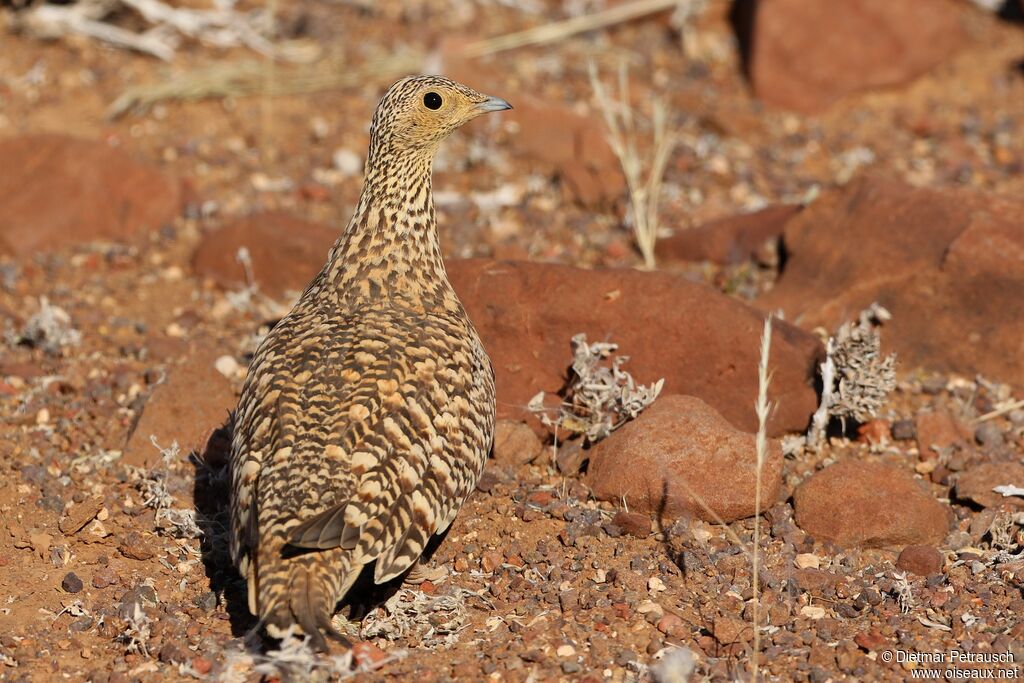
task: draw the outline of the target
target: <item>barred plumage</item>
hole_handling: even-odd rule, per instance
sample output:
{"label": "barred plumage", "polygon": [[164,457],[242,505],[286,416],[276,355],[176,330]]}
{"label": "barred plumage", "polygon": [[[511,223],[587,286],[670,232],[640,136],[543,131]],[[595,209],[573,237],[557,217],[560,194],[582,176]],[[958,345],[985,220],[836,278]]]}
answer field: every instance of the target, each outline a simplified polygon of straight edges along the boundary
{"label": "barred plumage", "polygon": [[275,636],[294,624],[323,650],[333,612],[364,566],[375,561],[374,580],[380,584],[403,573],[416,562],[430,537],[447,529],[479,477],[492,443],[495,416],[494,371],[475,331],[446,277],[438,244],[431,190],[431,163],[438,145],[450,132],[481,113],[511,108],[503,100],[486,96],[441,77],[408,77],[391,86],[374,113],[363,192],[350,224],[293,310],[274,327],[255,353],[235,415],[232,448],[232,557],[249,586],[249,607]]}

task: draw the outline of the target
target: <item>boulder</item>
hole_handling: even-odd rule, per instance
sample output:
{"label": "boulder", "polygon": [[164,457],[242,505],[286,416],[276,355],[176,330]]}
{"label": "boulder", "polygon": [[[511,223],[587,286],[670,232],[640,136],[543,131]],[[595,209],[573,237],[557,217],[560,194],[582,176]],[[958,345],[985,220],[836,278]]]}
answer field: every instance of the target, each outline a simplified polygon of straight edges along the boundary
{"label": "boulder", "polygon": [[[764,314],[709,287],[669,273],[617,269],[589,270],[563,265],[472,259],[448,261],[447,273],[493,360],[498,390],[498,414],[500,419],[528,419],[527,404],[539,391],[556,392],[564,385],[572,358],[570,340],[577,333],[586,333],[589,339],[617,342],[620,353],[631,358],[624,368],[645,385],[665,378],[664,392],[697,396],[743,431],[756,431],[757,366]],[[770,364],[773,376],[769,395],[777,405],[769,421],[770,436],[805,430],[817,403],[812,377],[822,348],[816,337],[778,319],[774,322]]]}
{"label": "boulder", "polygon": [[238,219],[205,235],[193,254],[192,266],[197,275],[208,278],[224,288],[237,289],[247,286],[245,269],[238,258],[239,249],[245,246],[251,259],[254,279],[261,292],[275,298],[281,298],[288,292],[301,292],[326,262],[329,250],[341,233],[341,229],[306,221],[282,212],[265,212]]}
{"label": "boulder", "polygon": [[[660,397],[635,420],[625,425],[591,448],[587,482],[598,499],[616,502],[626,501],[631,512],[657,514],[663,521],[685,516],[694,516],[709,522],[728,522],[755,515],[756,463],[755,436],[734,427],[710,406],[697,397],[669,395]],[[775,503],[781,484],[782,453],[778,443],[772,440],[762,472],[762,509],[768,509]]]}
{"label": "boulder", "polygon": [[101,142],[84,140],[57,134],[31,134],[0,140],[0,157],[4,164],[4,173],[0,174],[0,255],[20,256],[95,241],[127,241],[143,232],[158,229],[174,220],[181,208],[181,186],[156,168],[137,161],[126,152]]}
{"label": "boulder", "polygon": [[786,225],[783,239],[787,258],[777,285],[756,302],[766,310],[784,309],[787,319],[809,330],[819,326],[832,330],[877,300],[894,315],[882,332],[885,347],[896,352],[903,370],[921,367],[946,372],[994,377],[1024,388],[1024,298],[1018,294],[1024,290],[1024,202],[967,190],[914,188],[896,180],[870,176],[826,193]]}
{"label": "boulder", "polygon": [[998,486],[1010,485],[1024,488],[1024,464],[1012,462],[989,462],[976,465],[961,473],[956,480],[955,491],[957,499],[968,500],[984,507],[994,507],[1005,506],[1019,509],[1024,508],[1024,498],[1017,496],[1005,496],[992,490]]}
{"label": "boulder", "polygon": [[169,368],[165,381],[155,387],[127,439],[122,460],[126,464],[141,467],[159,462],[160,453],[151,441],[154,437],[161,448],[167,448],[177,441],[183,456],[193,451],[201,454],[212,433],[225,423],[237,400],[231,384],[214,366],[215,359],[221,354],[209,347],[196,350],[183,364]]}
{"label": "boulder", "polygon": [[941,504],[904,470],[891,465],[850,459],[838,462],[814,474],[800,485],[794,493],[795,520],[802,530],[819,540],[828,540],[845,547],[886,547],[929,544],[937,545],[946,537],[952,517],[949,508]]}
{"label": "boulder", "polygon": [[690,261],[708,261],[722,265],[732,265],[745,262],[756,256],[761,247],[769,240],[781,237],[789,220],[800,212],[802,207],[798,205],[775,205],[753,212],[719,218],[690,229],[678,231],[671,236],[657,241],[656,252],[659,259]]}
{"label": "boulder", "polygon": [[965,43],[965,34],[961,24],[961,8],[947,0],[854,0],[843,2],[821,2],[817,0],[738,0],[734,15],[745,50],[746,68],[756,96],[771,104],[807,113],[821,112],[846,95],[870,89],[895,86],[910,81],[950,57]]}

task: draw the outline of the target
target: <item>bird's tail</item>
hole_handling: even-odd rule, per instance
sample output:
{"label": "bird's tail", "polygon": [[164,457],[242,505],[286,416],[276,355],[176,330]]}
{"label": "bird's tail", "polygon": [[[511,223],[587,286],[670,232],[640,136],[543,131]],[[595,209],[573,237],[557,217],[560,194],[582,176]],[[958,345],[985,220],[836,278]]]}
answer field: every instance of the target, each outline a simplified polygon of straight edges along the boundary
{"label": "bird's tail", "polygon": [[331,622],[337,603],[347,588],[348,563],[338,548],[326,551],[312,552],[289,558],[279,558],[277,570],[265,575],[261,572],[259,587],[259,613],[269,635],[279,638],[291,627],[295,626],[306,635],[314,649],[322,652],[328,650],[325,636],[349,646],[349,641],[334,629]]}

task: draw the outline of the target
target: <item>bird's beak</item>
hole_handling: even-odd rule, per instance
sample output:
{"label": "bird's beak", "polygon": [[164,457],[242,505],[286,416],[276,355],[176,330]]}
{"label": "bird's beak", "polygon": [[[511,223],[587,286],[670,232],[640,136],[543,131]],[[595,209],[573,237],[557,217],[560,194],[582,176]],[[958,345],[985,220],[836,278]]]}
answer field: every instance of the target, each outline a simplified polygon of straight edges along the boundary
{"label": "bird's beak", "polygon": [[476,105],[477,111],[481,113],[494,112],[498,111],[509,110],[513,108],[506,100],[496,97],[488,97],[484,101]]}

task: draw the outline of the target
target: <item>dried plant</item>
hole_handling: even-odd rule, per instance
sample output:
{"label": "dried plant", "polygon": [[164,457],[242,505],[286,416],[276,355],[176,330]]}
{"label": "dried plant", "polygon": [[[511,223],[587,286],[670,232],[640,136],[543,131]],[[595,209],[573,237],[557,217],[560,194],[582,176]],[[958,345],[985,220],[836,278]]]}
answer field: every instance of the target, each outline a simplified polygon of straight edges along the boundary
{"label": "dried plant", "polygon": [[475,595],[471,592],[456,588],[452,594],[433,596],[417,591],[402,588],[382,605],[370,612],[363,621],[359,636],[364,639],[383,638],[392,641],[412,636],[419,640],[424,646],[450,648],[458,641],[458,634],[465,628],[468,618],[465,600],[466,594]]}
{"label": "dried plant", "polygon": [[586,335],[582,333],[572,337],[574,358],[564,400],[558,409],[556,417],[550,417],[543,403],[544,391],[537,394],[527,406],[545,425],[583,435],[588,443],[597,442],[628,421],[636,417],[657,398],[663,388],[664,378],[649,386],[640,385],[621,367],[629,360],[628,356],[613,356],[618,347],[615,343],[599,342],[588,344]]}
{"label": "dried plant", "polygon": [[131,610],[124,615],[126,624],[124,631],[117,637],[117,641],[125,644],[127,654],[138,654],[149,658],[148,641],[151,635],[150,626],[151,621],[138,602],[132,602]]}
{"label": "dried plant", "polygon": [[848,418],[864,423],[874,417],[882,407],[888,395],[895,388],[895,354],[882,355],[879,327],[891,318],[891,314],[879,304],[874,303],[861,313],[856,323],[844,323],[826,345],[826,359],[821,365],[822,397],[806,439],[806,447],[817,448],[823,442],[829,422],[837,417],[844,425]]}
{"label": "dried plant", "polygon": [[162,448],[157,442],[155,436],[150,436],[151,441],[161,454],[162,468],[153,470],[148,470],[129,466],[130,476],[134,479],[136,488],[142,496],[144,506],[156,510],[155,521],[157,530],[177,539],[192,539],[201,537],[204,533],[197,523],[196,510],[175,508],[176,500],[167,487],[167,480],[171,465],[180,458],[180,449],[176,441],[167,448]]}
{"label": "dried plant", "polygon": [[589,67],[590,80],[596,101],[601,110],[609,132],[608,142],[621,163],[630,196],[630,212],[635,240],[644,260],[645,267],[652,270],[655,266],[655,247],[659,229],[658,214],[661,190],[665,169],[679,138],[677,133],[669,130],[666,106],[660,98],[654,98],[651,105],[651,119],[646,127],[653,138],[645,155],[641,151],[637,143],[642,134],[640,116],[633,110],[629,101],[629,81],[627,64],[623,60],[619,66],[617,98],[608,91],[597,75],[597,68],[592,62]]}
{"label": "dried plant", "polygon": [[906,572],[894,572],[893,575],[895,581],[892,592],[901,610],[901,612],[905,614],[911,611],[916,606],[911,585],[907,577]]}
{"label": "dried plant", "polygon": [[81,333],[73,327],[71,317],[63,308],[52,305],[46,297],[40,297],[40,309],[31,317],[20,331],[7,340],[12,344],[25,344],[41,349],[49,355],[60,355],[65,347],[78,345],[81,341]]}

